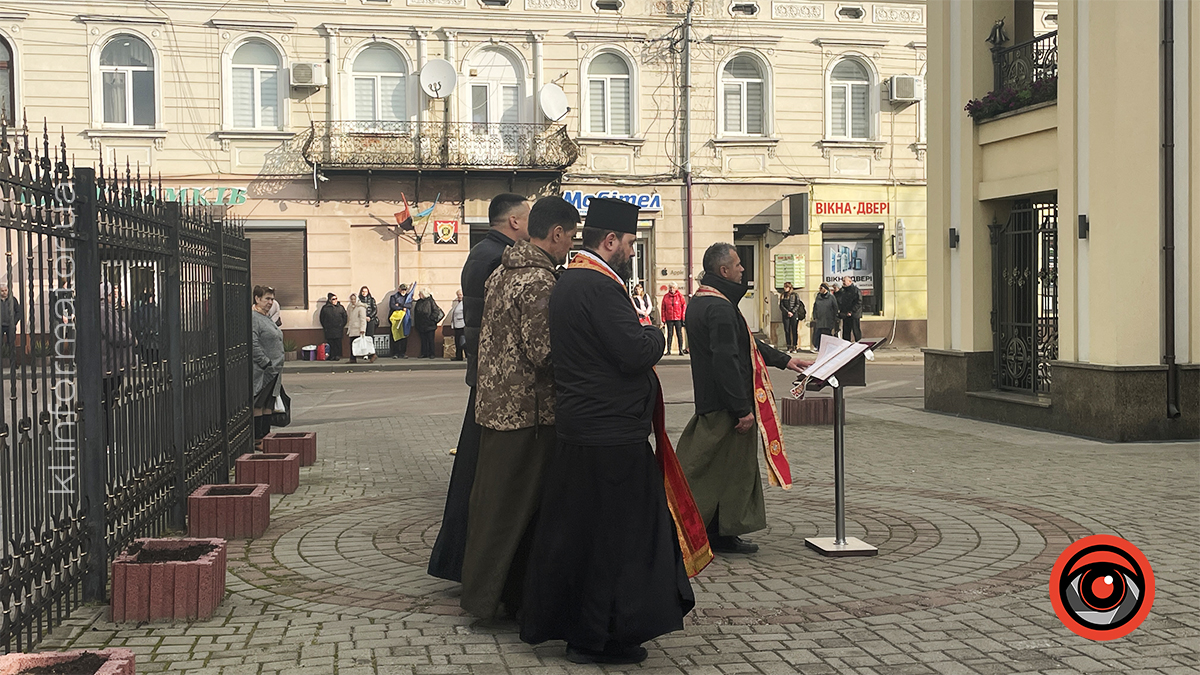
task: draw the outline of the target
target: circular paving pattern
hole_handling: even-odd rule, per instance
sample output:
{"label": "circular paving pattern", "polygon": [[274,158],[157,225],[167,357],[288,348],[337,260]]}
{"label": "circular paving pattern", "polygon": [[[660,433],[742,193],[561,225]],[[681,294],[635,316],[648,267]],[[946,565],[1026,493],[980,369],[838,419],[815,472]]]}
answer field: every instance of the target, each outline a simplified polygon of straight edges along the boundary
{"label": "circular paving pattern", "polygon": [[[1043,583],[1058,552],[1072,540],[1090,533],[1084,526],[1047,511],[994,499],[901,487],[857,485],[848,496],[847,533],[879,547],[877,558],[824,558],[805,548],[805,537],[833,535],[832,485],[810,482],[785,493],[775,490],[768,492],[768,529],[750,537],[763,548],[754,556],[720,556],[693,582],[698,604],[689,620],[699,623],[748,624],[790,624],[901,613],[1015,592]],[[424,570],[439,527],[443,496],[427,492],[411,496],[365,498],[296,511],[273,521],[266,536],[250,542],[231,542],[230,571],[251,585],[279,596],[346,607],[348,612],[380,610],[460,614],[456,584],[429,577]]]}

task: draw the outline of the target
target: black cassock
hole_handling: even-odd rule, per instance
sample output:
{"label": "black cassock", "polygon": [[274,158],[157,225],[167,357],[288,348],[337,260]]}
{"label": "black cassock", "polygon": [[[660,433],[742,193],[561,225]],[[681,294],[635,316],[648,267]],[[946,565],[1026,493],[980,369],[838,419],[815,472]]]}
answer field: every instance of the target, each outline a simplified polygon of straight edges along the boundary
{"label": "black cassock", "polygon": [[442,523],[428,566],[428,573],[436,577],[457,582],[462,581],[462,568],[466,544],[469,504],[478,458],[481,429],[475,418],[477,359],[486,280],[499,265],[505,249],[514,244],[513,240],[493,229],[485,239],[471,249],[461,275],[465,329],[467,367],[466,382],[470,390],[451,475]]}
{"label": "black cassock", "polygon": [[640,324],[623,285],[592,269],[567,269],[556,285],[550,300],[551,347],[556,379],[556,423],[559,443],[547,469],[541,515],[531,551],[521,623],[521,639],[534,644],[559,638],[578,648],[602,650],[610,640],[631,646],[683,628],[682,620],[695,604],[666,500],[663,479],[649,443],[657,382],[652,370],[663,354],[665,339],[660,329]]}

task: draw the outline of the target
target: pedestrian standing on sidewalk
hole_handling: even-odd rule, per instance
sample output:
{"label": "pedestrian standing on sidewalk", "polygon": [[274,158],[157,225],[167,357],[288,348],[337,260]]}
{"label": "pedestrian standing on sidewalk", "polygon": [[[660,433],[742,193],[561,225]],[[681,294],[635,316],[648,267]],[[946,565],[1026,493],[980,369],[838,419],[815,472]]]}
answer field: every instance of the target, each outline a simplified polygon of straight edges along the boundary
{"label": "pedestrian standing on sidewalk", "polygon": [[454,361],[463,361],[464,357],[464,349],[465,337],[464,339],[465,326],[463,300],[463,295],[460,289],[456,295],[456,299],[453,301],[446,318],[445,326],[450,328],[453,332],[455,348],[455,354]]}
{"label": "pedestrian standing on sidewalk", "polygon": [[21,303],[11,294],[8,284],[0,284],[0,344],[8,348],[10,358],[16,361],[15,337],[16,329],[22,323],[23,313]]}
{"label": "pedestrian standing on sidewalk", "polygon": [[666,325],[666,354],[670,354],[673,335],[678,345],[679,355],[687,353],[683,336],[683,327],[687,303],[686,299],[675,282],[670,282],[668,292],[663,296],[661,311],[662,320]]}
{"label": "pedestrian standing on sidewalk", "polygon": [[365,335],[367,328],[367,316],[366,307],[359,301],[358,296],[352,293],[349,297],[348,305],[346,309],[347,315],[347,320],[346,333],[350,341],[351,351],[349,359],[350,363],[357,363],[357,358],[354,354],[353,349],[355,340]]}
{"label": "pedestrian standing on sidewalk", "polygon": [[469,502],[475,475],[481,429],[475,419],[478,344],[485,301],[485,281],[500,264],[503,251],[519,240],[528,240],[527,224],[530,205],[524,196],[504,192],[492,199],[489,208],[490,229],[486,237],[471,249],[461,275],[465,329],[466,383],[470,389],[448,489],[441,527],[430,558],[428,573],[432,576],[452,581],[461,581],[462,565],[467,533]]}
{"label": "pedestrian standing on sidewalk", "polygon": [[476,418],[482,428],[475,481],[471,492],[460,604],[466,611],[489,620],[499,615],[502,601],[505,613],[515,616],[522,602],[529,545],[536,525],[545,467],[556,446],[554,372],[550,358],[549,301],[556,279],[556,267],[565,264],[580,217],[575,207],[560,197],[548,195],[533,205],[529,217],[529,241],[518,241],[503,253],[501,266],[488,278],[480,338],[477,383]]}
{"label": "pedestrian standing on sidewalk", "polygon": [[559,639],[567,642],[566,658],[575,663],[639,664],[648,655],[642,643],[683,628],[683,618],[695,604],[659,465],[649,442],[660,392],[652,367],[662,358],[666,340],[661,330],[641,324],[624,286],[631,275],[639,209],[635,204],[612,198],[592,198],[582,239],[583,247],[557,282],[550,299],[550,338],[556,385],[555,417],[558,442],[545,471],[543,500],[531,550],[520,622],[522,641],[533,644]]}
{"label": "pedestrian standing on sidewalk", "polygon": [[631,296],[632,302],[638,317],[639,323],[645,326],[652,325],[653,321],[652,317],[653,303],[651,298],[645,294],[643,284],[637,283],[634,288]]}
{"label": "pedestrian standing on sidewalk", "polygon": [[834,293],[841,317],[842,330],[841,334],[843,339],[856,342],[862,339],[861,323],[862,309],[862,294],[860,290],[853,282],[852,276],[843,276],[843,286]]}
{"label": "pedestrian standing on sidewalk", "polygon": [[793,284],[789,281],[784,283],[783,292],[780,297],[780,310],[782,315],[788,352],[794,352],[798,350],[798,323],[806,318],[806,309],[799,293],[794,290]]}
{"label": "pedestrian standing on sidewalk", "polygon": [[323,329],[325,339],[330,347],[327,357],[328,361],[337,361],[341,359],[343,338],[348,319],[346,310],[340,303],[336,294],[328,293],[326,302],[320,312],[319,319]]}
{"label": "pedestrian standing on sidewalk", "polygon": [[389,321],[391,329],[392,358],[407,358],[407,341],[412,325],[412,317],[413,295],[416,289],[416,281],[411,285],[401,283],[397,290],[389,299]]}
{"label": "pedestrian standing on sidewalk", "polygon": [[257,447],[261,447],[261,439],[271,431],[270,419],[274,411],[275,401],[281,389],[281,377],[284,361],[283,337],[281,329],[269,316],[270,307],[274,299],[274,288],[258,285],[253,288],[252,339],[253,381],[254,391],[254,436]]}
{"label": "pedestrian standing on sidewalk", "polygon": [[756,390],[756,377],[769,383],[767,366],[799,372],[811,362],[792,357],[753,337],[737,305],[748,290],[740,258],[733,244],[717,242],[707,249],[703,258],[704,276],[688,310],[687,319],[695,410],[678,443],[678,456],[699,511],[706,524],[712,551],[719,553],[755,553],[759,546],[742,539],[740,535],[766,528],[765,507],[757,451],[760,434],[770,462],[770,442],[782,443],[776,415],[761,407],[775,405],[768,386]]}
{"label": "pedestrian standing on sidewalk", "polygon": [[413,308],[414,320],[414,328],[419,335],[421,342],[421,350],[419,358],[436,358],[434,340],[438,325],[444,316],[444,314],[427,288],[419,293],[419,298]]}
{"label": "pedestrian standing on sidewalk", "polygon": [[837,301],[828,284],[823,282],[819,288],[818,294],[814,300],[811,323],[813,330],[812,344],[815,351],[819,351],[822,335],[832,335],[836,330],[840,319],[840,315]]}
{"label": "pedestrian standing on sidewalk", "polygon": [[360,303],[364,306],[367,316],[367,325],[365,334],[373,340],[379,326],[378,307],[376,300],[372,295],[368,286],[363,286],[360,290],[358,298]]}

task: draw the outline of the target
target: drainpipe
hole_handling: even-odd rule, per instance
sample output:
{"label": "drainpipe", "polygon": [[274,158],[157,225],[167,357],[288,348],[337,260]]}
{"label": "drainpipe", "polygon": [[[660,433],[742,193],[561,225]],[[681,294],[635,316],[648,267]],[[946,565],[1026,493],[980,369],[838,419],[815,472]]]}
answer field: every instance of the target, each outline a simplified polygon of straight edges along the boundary
{"label": "drainpipe", "polygon": [[690,48],[692,19],[694,0],[688,0],[687,11],[682,32],[683,44],[682,49],[683,71],[682,93],[683,99],[683,121],[681,133],[682,168],[685,185],[684,199],[685,203],[685,277],[688,297],[693,294],[693,218],[692,175],[690,155],[690,140],[691,104],[690,98],[691,78],[691,52]]}
{"label": "drainpipe", "polygon": [[1173,42],[1174,24],[1174,0],[1162,0],[1163,26],[1162,46],[1163,80],[1162,120],[1163,128],[1163,215],[1164,333],[1164,348],[1163,361],[1167,367],[1167,417],[1172,419],[1180,417],[1178,367],[1176,359],[1175,268],[1174,159],[1174,46]]}

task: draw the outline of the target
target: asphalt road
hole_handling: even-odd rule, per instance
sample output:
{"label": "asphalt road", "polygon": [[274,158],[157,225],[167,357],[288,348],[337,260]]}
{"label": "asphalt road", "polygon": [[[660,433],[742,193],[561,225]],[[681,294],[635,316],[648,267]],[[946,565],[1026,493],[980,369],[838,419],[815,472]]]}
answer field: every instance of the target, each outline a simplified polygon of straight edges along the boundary
{"label": "asphalt road", "polygon": [[[308,425],[355,419],[375,419],[406,414],[441,415],[461,419],[468,391],[462,370],[427,370],[423,371],[286,372],[284,381],[286,389],[293,400],[293,423]],[[922,407],[923,385],[923,367],[921,363],[904,362],[900,363],[873,363],[868,365],[868,387],[847,389],[847,399],[863,398],[916,408]],[[668,405],[690,405],[693,401],[690,368],[686,364],[661,365],[658,370],[664,389],[664,396]],[[773,386],[777,397],[787,396],[795,377],[794,372],[771,369]],[[447,424],[459,424],[448,419]]]}

